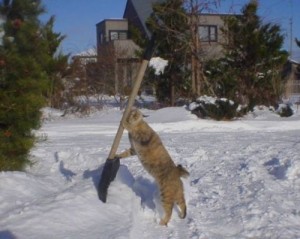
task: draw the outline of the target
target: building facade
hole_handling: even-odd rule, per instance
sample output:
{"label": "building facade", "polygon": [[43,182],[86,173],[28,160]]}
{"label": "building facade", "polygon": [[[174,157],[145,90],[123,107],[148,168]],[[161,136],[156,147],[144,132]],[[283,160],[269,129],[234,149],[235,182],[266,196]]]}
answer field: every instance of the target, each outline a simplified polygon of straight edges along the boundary
{"label": "building facade", "polygon": [[212,59],[221,57],[223,54],[223,46],[226,42],[226,38],[223,34],[221,30],[224,26],[224,20],[222,19],[231,15],[223,14],[202,14],[198,16],[198,31],[200,43],[201,44],[202,56],[205,59]]}
{"label": "building facade", "polygon": [[103,82],[113,82],[113,87],[114,94],[128,94],[128,90],[131,86],[136,76],[140,63],[140,59],[137,55],[137,52],[141,49],[129,38],[128,27],[128,19],[106,19],[96,24],[97,40],[97,46],[98,66],[100,73],[103,77]]}

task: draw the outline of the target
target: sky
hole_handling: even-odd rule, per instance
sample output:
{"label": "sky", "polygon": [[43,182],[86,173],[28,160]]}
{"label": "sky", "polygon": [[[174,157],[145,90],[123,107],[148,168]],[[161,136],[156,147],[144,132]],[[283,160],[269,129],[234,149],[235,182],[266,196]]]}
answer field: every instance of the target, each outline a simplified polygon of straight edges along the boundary
{"label": "sky", "polygon": [[[43,0],[47,13],[41,17],[43,21],[44,21],[54,14],[56,19],[54,30],[67,36],[62,44],[61,49],[64,53],[69,53],[73,55],[96,47],[96,24],[105,19],[118,18],[122,18],[126,4],[126,0],[47,0]],[[296,37],[300,39],[300,10],[299,0],[259,0],[259,14],[265,22],[270,22],[280,24],[285,38],[284,48],[289,51],[292,50],[292,58],[295,59],[300,60],[300,49],[296,45],[294,39]],[[247,0],[220,0],[220,5],[216,11],[220,13],[240,13],[241,8],[249,1]]]}

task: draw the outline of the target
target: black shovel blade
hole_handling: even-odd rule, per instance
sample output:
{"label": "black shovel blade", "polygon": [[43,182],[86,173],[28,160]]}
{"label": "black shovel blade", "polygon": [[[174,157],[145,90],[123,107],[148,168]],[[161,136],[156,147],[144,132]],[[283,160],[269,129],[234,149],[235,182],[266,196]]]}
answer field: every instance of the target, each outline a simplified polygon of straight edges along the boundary
{"label": "black shovel blade", "polygon": [[119,158],[115,158],[113,159],[107,159],[105,163],[103,168],[102,173],[98,186],[98,196],[100,200],[104,203],[105,203],[107,198],[107,194],[108,188],[110,184],[115,178],[119,168],[120,164],[120,160]]}

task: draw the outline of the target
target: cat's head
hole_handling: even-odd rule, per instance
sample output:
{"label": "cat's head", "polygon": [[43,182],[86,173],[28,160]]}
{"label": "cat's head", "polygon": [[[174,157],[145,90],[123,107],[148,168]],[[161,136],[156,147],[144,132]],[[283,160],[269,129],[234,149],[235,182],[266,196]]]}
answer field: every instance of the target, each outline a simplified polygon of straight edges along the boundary
{"label": "cat's head", "polygon": [[129,114],[127,120],[128,123],[132,125],[134,125],[138,123],[142,120],[143,120],[143,114],[137,109],[132,109]]}

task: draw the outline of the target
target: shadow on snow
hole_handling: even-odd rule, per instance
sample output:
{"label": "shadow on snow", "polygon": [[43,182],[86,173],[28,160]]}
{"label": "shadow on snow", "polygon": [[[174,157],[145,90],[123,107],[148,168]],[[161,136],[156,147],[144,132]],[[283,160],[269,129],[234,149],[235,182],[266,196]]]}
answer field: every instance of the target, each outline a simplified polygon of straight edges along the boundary
{"label": "shadow on snow", "polygon": [[[157,195],[158,189],[156,183],[142,176],[135,178],[134,177],[129,170],[127,166],[123,165],[120,165],[115,181],[122,182],[120,183],[127,185],[140,199],[141,197],[141,203],[143,207],[147,207],[151,209],[155,209],[155,198]],[[103,170],[104,164],[98,168],[94,170],[86,170],[83,174],[83,178],[85,179],[92,178],[96,190],[97,190],[100,178]]]}

